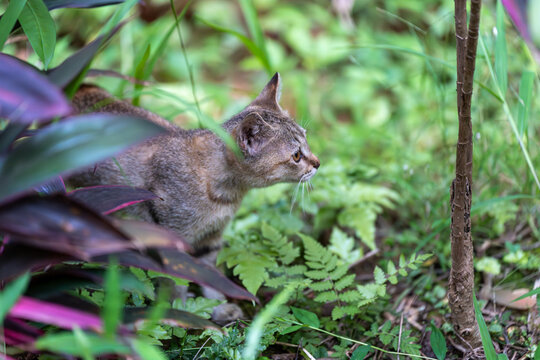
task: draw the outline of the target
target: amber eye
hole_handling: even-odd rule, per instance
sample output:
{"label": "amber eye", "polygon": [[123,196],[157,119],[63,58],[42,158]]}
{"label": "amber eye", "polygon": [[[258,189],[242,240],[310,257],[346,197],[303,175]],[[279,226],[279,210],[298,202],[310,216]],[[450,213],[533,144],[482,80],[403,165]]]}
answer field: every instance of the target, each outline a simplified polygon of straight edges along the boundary
{"label": "amber eye", "polygon": [[296,151],[292,156],[292,157],[295,162],[299,162],[302,157],[302,154],[300,150]]}

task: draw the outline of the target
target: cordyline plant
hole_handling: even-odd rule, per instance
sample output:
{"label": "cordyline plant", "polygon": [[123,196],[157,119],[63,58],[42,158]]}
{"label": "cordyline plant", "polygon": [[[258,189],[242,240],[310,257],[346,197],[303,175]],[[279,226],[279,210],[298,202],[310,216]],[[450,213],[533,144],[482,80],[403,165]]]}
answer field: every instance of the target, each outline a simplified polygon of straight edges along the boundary
{"label": "cordyline plant", "polygon": [[[111,26],[112,30],[95,40],[53,69],[42,71],[14,57],[0,53],[0,118],[5,126],[0,133],[0,290],[0,342],[7,345],[8,354],[46,350],[87,358],[104,354],[129,354],[150,358],[161,358],[162,354],[135,335],[135,329],[145,322],[165,322],[170,325],[192,328],[218,328],[212,322],[189,313],[170,309],[167,297],[155,307],[125,307],[121,292],[140,285],[129,271],[119,269],[116,264],[174,276],[213,288],[232,298],[256,300],[249,292],[233,283],[215,269],[190,256],[188,246],[171,232],[152,224],[108,218],[108,214],[139,202],[155,199],[155,195],[147,190],[126,186],[97,186],[66,192],[62,177],[78,168],[96,163],[150,137],[163,133],[164,129],[142,118],[101,113],[81,115],[74,115],[65,93],[73,93],[84,77],[94,56],[103,45],[120,27]],[[74,6],[87,7],[122,2],[98,0],[90,1],[50,0],[43,2],[49,9]],[[21,10],[16,8],[18,1],[12,1],[0,22],[0,40],[5,37],[1,31],[14,25]],[[81,289],[106,290],[102,309],[79,296]],[[72,331],[45,335],[38,323]],[[28,0],[29,6],[34,6],[43,0]],[[0,359],[9,356],[2,353]]]}

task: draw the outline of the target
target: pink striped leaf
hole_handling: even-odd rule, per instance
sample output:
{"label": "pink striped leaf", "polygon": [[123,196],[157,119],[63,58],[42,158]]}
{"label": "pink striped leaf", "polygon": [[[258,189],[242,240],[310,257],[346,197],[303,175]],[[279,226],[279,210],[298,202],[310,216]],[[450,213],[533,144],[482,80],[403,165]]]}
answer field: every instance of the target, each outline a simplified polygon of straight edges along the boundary
{"label": "pink striped leaf", "polygon": [[57,326],[61,328],[72,329],[75,327],[92,330],[98,332],[102,332],[102,322],[99,316],[78,310],[71,309],[67,307],[27,297],[21,297],[8,314],[13,317]]}

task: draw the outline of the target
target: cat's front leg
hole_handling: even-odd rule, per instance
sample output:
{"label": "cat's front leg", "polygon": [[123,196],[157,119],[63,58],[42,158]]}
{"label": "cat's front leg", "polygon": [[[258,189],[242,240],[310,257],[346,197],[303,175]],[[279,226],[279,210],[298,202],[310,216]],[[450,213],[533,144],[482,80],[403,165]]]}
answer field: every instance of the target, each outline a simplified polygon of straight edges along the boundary
{"label": "cat's front leg", "polygon": [[[214,308],[212,315],[212,320],[220,325],[224,325],[242,318],[243,320],[244,316],[242,309],[235,303],[224,303]],[[198,258],[208,265],[215,267],[217,255],[220,248],[220,246],[198,257]],[[210,299],[226,300],[226,297],[221,293],[215,289],[203,286],[202,289],[203,296]]]}

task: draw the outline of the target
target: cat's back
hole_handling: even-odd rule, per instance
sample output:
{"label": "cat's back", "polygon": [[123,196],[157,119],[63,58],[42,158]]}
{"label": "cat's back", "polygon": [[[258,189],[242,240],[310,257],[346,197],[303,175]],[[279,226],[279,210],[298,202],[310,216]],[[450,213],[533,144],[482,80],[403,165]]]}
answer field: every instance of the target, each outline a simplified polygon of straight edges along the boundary
{"label": "cat's back", "polygon": [[97,86],[86,84],[82,84],[72,99],[72,104],[76,112],[80,114],[100,112],[101,113],[108,113],[122,115],[122,114],[136,116],[144,118],[165,128],[171,132],[183,132],[181,129],[165,119],[145,109],[133,105],[126,101],[115,98],[105,90]]}

